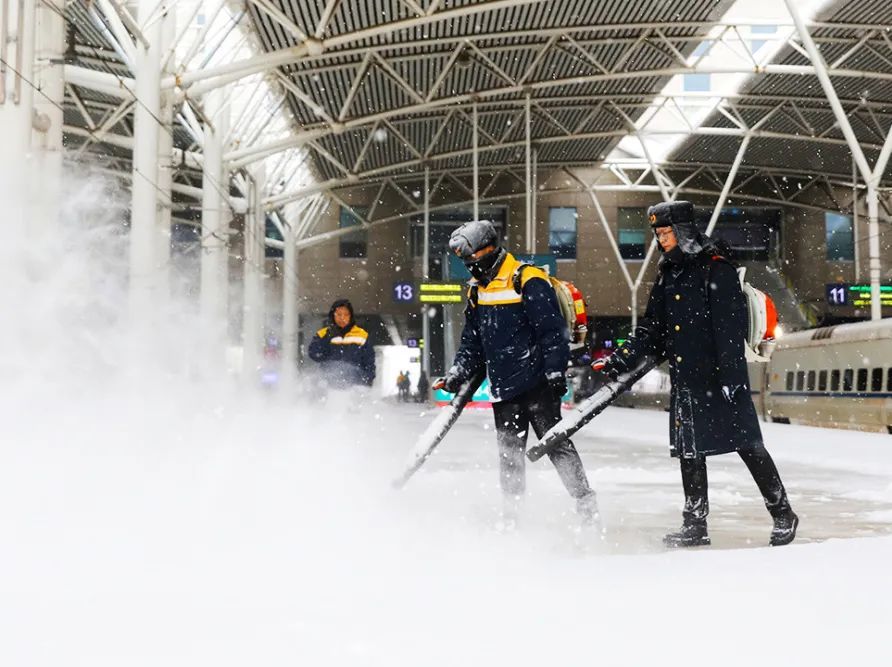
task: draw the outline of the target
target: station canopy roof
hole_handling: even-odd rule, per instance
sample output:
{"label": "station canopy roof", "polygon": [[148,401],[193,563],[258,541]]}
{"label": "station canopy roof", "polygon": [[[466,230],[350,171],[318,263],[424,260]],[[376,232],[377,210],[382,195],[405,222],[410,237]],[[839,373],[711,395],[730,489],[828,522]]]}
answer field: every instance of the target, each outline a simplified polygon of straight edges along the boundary
{"label": "station canopy roof", "polygon": [[[736,161],[740,163],[730,194],[762,201],[799,205],[803,191],[826,192],[828,207],[838,206],[830,185],[852,185],[853,156],[803,41],[782,1],[773,2],[778,18],[747,18],[744,5],[758,5],[760,0],[485,0],[248,0],[250,46],[256,53],[240,72],[261,75],[281,101],[289,132],[268,136],[261,131],[230,154],[235,168],[293,151],[312,167],[301,177],[283,180],[266,200],[271,207],[366,182],[393,188],[408,196],[402,184],[415,183],[426,166],[437,181],[450,181],[467,190],[473,166],[475,116],[481,188],[498,176],[523,182],[528,134],[537,170],[602,167],[630,186],[643,185],[682,192],[718,193]],[[814,10],[804,18],[853,131],[870,165],[875,164],[892,126],[892,4],[881,0],[808,0]],[[101,47],[107,61],[100,63],[82,48],[78,65],[126,70],[101,32],[92,29],[85,0],[67,5],[83,41]],[[118,102],[77,88],[86,104],[112,105]],[[201,149],[182,127],[175,141],[181,148]],[[68,103],[67,124],[82,125],[72,98]],[[887,167],[880,186],[892,186],[892,172]],[[221,80],[239,69],[211,73]],[[187,97],[196,89],[180,83]],[[735,161],[746,136],[747,150]]]}

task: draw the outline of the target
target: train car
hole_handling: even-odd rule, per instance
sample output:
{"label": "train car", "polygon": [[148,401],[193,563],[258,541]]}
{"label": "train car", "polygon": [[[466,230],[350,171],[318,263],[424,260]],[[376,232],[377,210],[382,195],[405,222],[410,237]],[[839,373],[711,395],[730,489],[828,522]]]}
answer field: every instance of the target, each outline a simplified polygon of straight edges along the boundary
{"label": "train car", "polygon": [[782,423],[793,423],[861,430],[892,432],[892,318],[875,322],[860,322],[791,333],[779,339],[769,363],[751,365],[750,374],[755,401],[764,419]]}
{"label": "train car", "polygon": [[[766,421],[892,433],[892,317],[878,322],[861,322],[790,333],[777,340],[769,362],[755,362],[748,365],[751,393],[758,414]],[[621,406],[665,409],[668,405],[669,384],[666,376],[662,382],[638,385],[615,402]]]}

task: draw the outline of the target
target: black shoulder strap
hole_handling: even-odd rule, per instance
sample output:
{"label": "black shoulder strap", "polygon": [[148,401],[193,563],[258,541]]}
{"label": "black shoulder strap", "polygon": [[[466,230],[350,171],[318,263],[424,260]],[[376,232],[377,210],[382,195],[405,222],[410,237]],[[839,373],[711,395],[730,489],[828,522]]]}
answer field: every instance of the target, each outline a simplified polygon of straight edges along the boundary
{"label": "black shoulder strap", "polygon": [[469,295],[469,302],[476,308],[479,302],[478,295],[478,285],[475,284],[470,286]]}
{"label": "black shoulder strap", "polygon": [[703,279],[703,288],[704,294],[708,303],[709,293],[708,287],[710,280],[711,270],[714,262],[724,262],[736,270],[737,268],[735,264],[725,257],[719,254],[712,254],[709,261],[702,263]]}
{"label": "black shoulder strap", "polygon": [[530,267],[535,265],[528,263],[521,263],[517,268],[514,273],[512,277],[512,284],[514,291],[518,294],[522,294],[522,273],[525,268]]}

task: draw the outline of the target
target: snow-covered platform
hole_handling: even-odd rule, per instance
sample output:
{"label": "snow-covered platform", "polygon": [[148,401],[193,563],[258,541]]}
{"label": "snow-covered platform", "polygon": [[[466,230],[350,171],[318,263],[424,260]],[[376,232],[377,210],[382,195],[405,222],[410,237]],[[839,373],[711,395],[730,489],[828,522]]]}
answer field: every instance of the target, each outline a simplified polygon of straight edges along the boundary
{"label": "snow-covered platform", "polygon": [[49,420],[38,403],[22,401],[10,414],[10,436],[0,444],[0,664],[17,667],[260,666],[455,667],[619,665],[889,665],[892,616],[892,443],[888,436],[767,425],[767,438],[802,520],[799,539],[787,548],[764,548],[771,523],[742,464],[731,455],[710,461],[713,548],[677,552],[663,551],[659,537],[679,523],[681,495],[677,465],[666,455],[665,413],[610,408],[576,438],[604,509],[606,538],[577,533],[571,504],[547,460],[529,467],[528,495],[518,531],[506,535],[496,530],[500,502],[491,411],[467,412],[427,466],[399,493],[388,485],[432,414],[415,405],[306,406],[267,397],[213,396],[184,401],[142,394],[135,396],[66,396]]}
{"label": "snow-covered platform", "polygon": [[[766,444],[776,460],[801,523],[797,540],[799,544],[837,538],[892,535],[892,436],[777,424],[762,424]],[[630,553],[663,550],[660,539],[664,533],[679,526],[683,498],[677,461],[668,456],[668,414],[658,411],[622,408],[610,408],[574,438],[599,497],[606,532],[605,547],[615,553]],[[765,546],[771,523],[759,493],[741,460],[734,454],[709,458],[712,549]],[[487,502],[486,488],[497,482],[497,454],[490,410],[467,410],[435,455],[411,484],[434,494],[439,483],[476,488],[481,496],[470,504]],[[528,520],[534,522],[570,507],[548,460],[527,465],[529,487],[526,505]],[[460,473],[467,481],[460,482],[452,476]],[[497,495],[492,497],[493,508],[497,506]]]}

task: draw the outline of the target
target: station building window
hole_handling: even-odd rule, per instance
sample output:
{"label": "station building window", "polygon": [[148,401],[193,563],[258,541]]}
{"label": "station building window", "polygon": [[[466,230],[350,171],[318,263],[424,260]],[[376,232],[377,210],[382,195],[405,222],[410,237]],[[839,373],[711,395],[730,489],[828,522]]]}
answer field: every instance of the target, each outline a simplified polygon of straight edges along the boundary
{"label": "station building window", "polygon": [[577,259],[577,227],[578,215],[576,207],[550,207],[549,212],[549,251],[558,259]]}
{"label": "station building window", "polygon": [[825,215],[826,260],[831,261],[854,261],[854,241],[853,222],[852,217],[828,211]]}
{"label": "station building window", "polygon": [[618,235],[618,242],[621,258],[629,260],[643,260],[646,253],[646,246],[650,237],[652,236],[645,208],[619,207],[617,221]]}
{"label": "station building window", "polygon": [[845,369],[843,376],[843,391],[849,392],[853,390],[854,370],[849,368],[850,369]]}
{"label": "station building window", "polygon": [[828,372],[827,370],[821,370],[818,375],[818,390],[822,392],[827,390]]}
{"label": "station building window", "polygon": [[857,378],[857,392],[863,392],[867,390],[868,380],[868,369],[862,368],[858,369]]}
{"label": "station building window", "polygon": [[840,387],[840,372],[837,368],[831,371],[831,376],[830,389],[833,393],[839,391]]}
{"label": "station building window", "polygon": [[871,375],[871,386],[870,390],[873,392],[881,392],[883,389],[883,369],[879,368],[873,368]]}
{"label": "station building window", "polygon": [[[339,256],[342,258],[367,258],[367,233],[364,229],[341,236],[339,242]],[[352,211],[347,208],[342,206],[340,210],[339,229],[362,226],[362,222],[354,213],[364,217],[367,215],[368,209],[359,207],[351,207]]]}
{"label": "station building window", "polygon": [[791,392],[794,388],[794,373],[791,371],[787,371],[786,376],[786,390]]}

